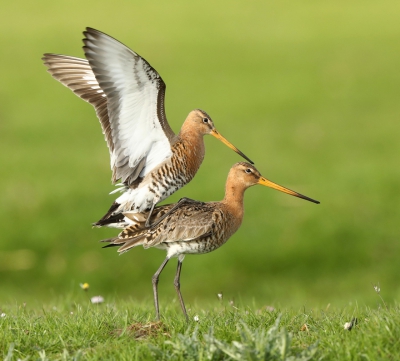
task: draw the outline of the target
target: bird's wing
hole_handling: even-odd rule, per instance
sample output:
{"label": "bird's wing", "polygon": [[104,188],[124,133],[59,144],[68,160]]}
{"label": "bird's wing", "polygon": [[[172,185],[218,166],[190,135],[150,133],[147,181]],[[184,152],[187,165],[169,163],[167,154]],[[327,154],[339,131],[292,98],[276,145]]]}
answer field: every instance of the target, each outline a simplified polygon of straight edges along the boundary
{"label": "bird's wing", "polygon": [[114,150],[114,144],[111,132],[110,122],[108,117],[107,100],[106,96],[99,85],[87,60],[65,55],[46,53],[42,59],[49,72],[54,78],[73,91],[77,95],[89,103],[94,106],[98,118],[99,118],[107,144],[111,154]]}
{"label": "bird's wing", "polygon": [[[154,168],[172,155],[171,144],[176,138],[166,119],[164,103],[166,85],[158,74],[147,61],[118,41],[107,35],[94,29],[88,28],[85,32],[84,47],[85,54],[88,61],[69,57],[64,57],[63,62],[67,59],[70,67],[65,70],[57,69],[58,76],[52,75],[74,91],[81,97],[95,106],[98,115],[109,147],[113,174],[112,179],[114,183],[119,179],[127,185],[132,184],[139,176],[143,177]],[[96,96],[107,99],[95,104],[92,100]],[[67,80],[68,76],[75,77],[74,82]],[[79,86],[79,94],[74,88]],[[107,115],[102,111],[107,107]],[[60,76],[61,71],[65,76]],[[54,68],[54,62],[50,66]]]}
{"label": "bird's wing", "polygon": [[111,165],[116,179],[120,179],[124,182],[130,184],[139,176],[144,176],[155,167],[172,155],[171,144],[174,135],[166,119],[164,106],[165,84],[160,76],[150,65],[147,61],[115,39],[90,27],[85,31],[84,48],[85,55],[101,88],[107,96],[108,112],[114,146],[114,150],[111,154]]}
{"label": "bird's wing", "polygon": [[208,203],[198,202],[195,204],[183,205],[171,213],[157,225],[153,230],[151,227],[146,236],[146,241],[142,244],[146,248],[151,247],[161,243],[180,242],[189,241],[211,235],[213,232],[216,221],[216,217],[219,217],[219,212],[213,203]]}
{"label": "bird's wing", "polygon": [[207,207],[202,207],[195,210],[191,207],[184,207],[173,213],[171,217],[167,217],[164,221],[162,221],[157,229],[144,247],[152,247],[158,244],[163,243],[191,241],[195,239],[199,239],[211,235],[213,232],[215,223],[214,216],[214,210],[210,211]]}

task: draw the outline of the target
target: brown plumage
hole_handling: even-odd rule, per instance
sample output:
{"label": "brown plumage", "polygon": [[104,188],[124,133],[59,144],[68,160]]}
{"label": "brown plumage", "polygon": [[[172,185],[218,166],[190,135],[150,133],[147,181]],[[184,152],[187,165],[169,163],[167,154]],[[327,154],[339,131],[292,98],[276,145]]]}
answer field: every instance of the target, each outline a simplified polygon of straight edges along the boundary
{"label": "brown plumage", "polygon": [[113,184],[120,180],[118,191],[124,192],[115,201],[107,212],[95,225],[122,228],[126,226],[127,222],[122,213],[128,211],[142,212],[150,210],[150,214],[155,205],[191,181],[202,163],[205,153],[203,136],[209,134],[214,136],[247,160],[252,163],[242,152],[220,135],[208,114],[198,109],[191,111],[183,124],[179,134],[175,135],[167,120],[164,101],[166,86],[159,74],[146,60],[117,40],[95,29],[87,28],[83,42],[86,59],[56,54],[44,54],[43,61],[52,76],[94,107],[102,128],[110,153]]}
{"label": "brown plumage", "polygon": [[110,243],[107,247],[114,246],[120,246],[118,251],[122,253],[140,245],[146,248],[154,247],[165,250],[167,254],[166,258],[156,273],[153,277],[153,287],[156,315],[159,319],[159,311],[157,286],[159,275],[171,257],[178,257],[178,266],[174,283],[184,315],[187,319],[187,314],[180,290],[179,279],[183,260],[186,254],[201,254],[210,252],[222,246],[239,228],[242,222],[244,210],[243,205],[244,192],[248,187],[258,184],[264,185],[315,203],[319,202],[274,183],[264,178],[255,167],[245,162],[237,163],[231,168],[226,182],[224,199],[219,202],[210,202],[204,203],[184,198],[176,204],[165,205],[155,208],[151,216],[152,226],[146,228],[145,224],[148,213],[138,214],[132,212],[124,213],[131,224],[115,238],[103,240]]}

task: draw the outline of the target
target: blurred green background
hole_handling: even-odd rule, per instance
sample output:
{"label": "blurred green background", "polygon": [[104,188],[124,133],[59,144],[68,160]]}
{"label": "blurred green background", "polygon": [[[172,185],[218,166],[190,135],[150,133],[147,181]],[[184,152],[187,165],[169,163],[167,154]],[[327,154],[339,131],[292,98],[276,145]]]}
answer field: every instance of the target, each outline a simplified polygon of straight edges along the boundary
{"label": "blurred green background", "polygon": [[[102,249],[98,240],[116,235],[119,231],[111,229],[92,229],[91,224],[102,216],[113,201],[108,151],[93,108],[53,79],[42,64],[41,57],[46,51],[82,57],[82,32],[86,26],[94,27],[118,39],[146,58],[160,73],[167,85],[166,105],[169,122],[177,133],[190,109],[201,108],[210,114],[220,132],[254,161],[265,177],[322,202],[317,205],[262,187],[254,187],[246,192],[244,221],[240,230],[220,249],[207,255],[186,257],[181,278],[183,294],[188,304],[216,299],[216,293],[222,291],[226,298],[253,301],[259,305],[305,306],[312,307],[356,303],[374,306],[379,302],[371,284],[380,283],[382,296],[389,303],[400,298],[399,270],[400,260],[400,70],[400,3],[394,0],[326,1],[173,1],[31,1],[3,2],[0,17],[1,80],[0,85],[0,159],[1,165],[0,302],[45,300],[79,288],[79,282],[90,282],[92,294],[152,301],[151,277],[165,257],[162,251],[137,249],[121,256],[113,249]],[[228,169],[241,158],[215,139],[206,136],[207,156],[196,178],[167,201],[175,201],[184,196],[206,201],[222,199]],[[163,273],[160,282],[161,306],[175,297],[173,285],[174,260]]]}

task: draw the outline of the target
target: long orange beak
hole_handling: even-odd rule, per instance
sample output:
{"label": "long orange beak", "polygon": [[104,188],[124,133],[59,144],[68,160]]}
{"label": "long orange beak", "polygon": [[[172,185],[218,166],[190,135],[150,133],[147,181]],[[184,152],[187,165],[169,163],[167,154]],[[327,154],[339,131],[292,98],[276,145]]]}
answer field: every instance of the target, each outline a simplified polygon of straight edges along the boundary
{"label": "long orange beak", "polygon": [[217,131],[218,130],[212,129],[214,130],[211,130],[210,134],[221,141],[222,142],[241,156],[249,162],[249,163],[254,164],[248,157],[232,144]]}
{"label": "long orange beak", "polygon": [[277,184],[263,177],[260,177],[259,181],[258,179],[258,184],[266,186],[277,190],[291,195],[294,196],[307,200],[314,203],[319,204],[320,202],[316,200],[310,198],[301,194],[284,187]]}

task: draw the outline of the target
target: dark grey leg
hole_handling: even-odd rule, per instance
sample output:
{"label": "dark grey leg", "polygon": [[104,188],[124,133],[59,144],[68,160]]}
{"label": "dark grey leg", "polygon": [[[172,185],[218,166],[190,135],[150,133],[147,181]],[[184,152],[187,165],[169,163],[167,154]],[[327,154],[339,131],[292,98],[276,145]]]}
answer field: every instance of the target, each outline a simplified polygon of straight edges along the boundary
{"label": "dark grey leg", "polygon": [[150,220],[151,216],[156,204],[153,204],[147,218],[145,223],[145,227],[148,228],[152,225],[150,225]]}
{"label": "dark grey leg", "polygon": [[176,274],[174,279],[174,283],[175,289],[178,295],[181,307],[187,322],[189,321],[189,320],[184,303],[182,295],[180,291],[180,276],[182,265],[182,261],[178,259],[178,262]]}
{"label": "dark grey leg", "polygon": [[160,318],[159,310],[158,295],[158,285],[159,277],[164,268],[168,262],[169,260],[168,256],[163,262],[157,271],[153,276],[152,278],[153,290],[154,300],[156,312],[156,319],[159,320]]}

